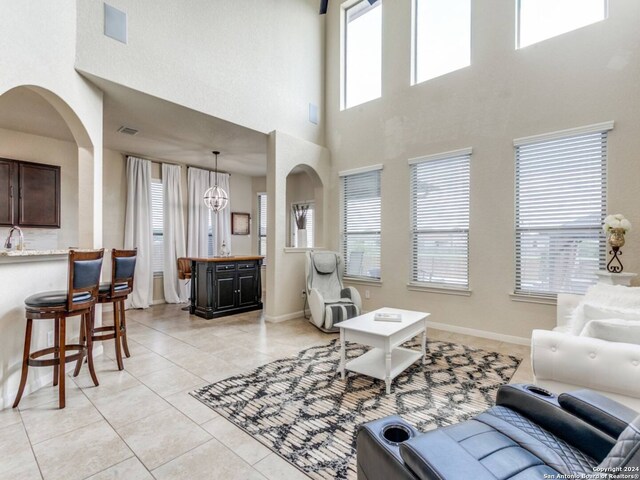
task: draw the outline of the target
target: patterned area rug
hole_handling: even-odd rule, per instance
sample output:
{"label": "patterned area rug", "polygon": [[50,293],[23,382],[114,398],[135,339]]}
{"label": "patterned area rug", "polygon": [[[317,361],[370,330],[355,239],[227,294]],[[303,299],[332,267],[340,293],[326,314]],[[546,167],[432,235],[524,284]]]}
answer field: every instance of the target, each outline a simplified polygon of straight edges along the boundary
{"label": "patterned area rug", "polygon": [[[417,362],[394,380],[391,394],[386,396],[384,382],[349,372],[344,382],[337,372],[339,361],[339,343],[336,339],[329,344],[305,349],[297,355],[270,363],[245,374],[234,376],[192,392],[193,396],[241,428],[313,479],[356,479],[356,437],[358,425],[396,413],[423,431],[463,421],[492,406],[499,386],[509,381],[522,359],[460,345],[437,341],[427,341],[427,364]],[[347,359],[366,353],[367,347],[348,343]],[[420,349],[419,340],[407,342],[406,347]]]}

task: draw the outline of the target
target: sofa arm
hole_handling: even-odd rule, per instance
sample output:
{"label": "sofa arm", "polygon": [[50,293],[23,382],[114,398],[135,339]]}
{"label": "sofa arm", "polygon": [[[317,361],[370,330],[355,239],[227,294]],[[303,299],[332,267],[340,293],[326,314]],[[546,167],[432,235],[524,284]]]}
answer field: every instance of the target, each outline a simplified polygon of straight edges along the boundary
{"label": "sofa arm", "polygon": [[576,336],[564,333],[544,330],[534,330],[532,334],[531,354],[533,371],[536,381],[549,380],[568,384],[577,385],[596,390],[640,398],[640,345],[611,342],[588,337]]}
{"label": "sofa arm", "polygon": [[558,399],[559,403],[563,409],[571,413],[577,417],[603,431],[614,438],[618,438],[622,433],[634,420],[638,416],[638,412],[595,392],[588,390],[580,390],[561,394]]}

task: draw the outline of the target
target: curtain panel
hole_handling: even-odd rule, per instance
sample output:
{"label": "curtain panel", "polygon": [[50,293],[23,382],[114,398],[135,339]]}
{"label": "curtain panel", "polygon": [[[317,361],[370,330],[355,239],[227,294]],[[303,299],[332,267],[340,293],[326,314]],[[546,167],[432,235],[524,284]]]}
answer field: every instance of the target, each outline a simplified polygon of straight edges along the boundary
{"label": "curtain panel", "polygon": [[162,164],[163,206],[163,255],[164,259],[163,280],[164,295],[166,303],[182,303],[186,301],[186,293],[185,282],[178,279],[177,264],[177,259],[186,255],[184,218],[182,204],[181,167],[178,165]]}
{"label": "curtain panel", "polygon": [[137,248],[134,288],[129,298],[129,307],[136,308],[148,308],[152,301],[153,285],[152,256],[152,219],[151,214],[152,210],[151,195],[151,161],[129,156],[127,160],[127,200],[125,222],[125,228],[124,249],[130,249]]}

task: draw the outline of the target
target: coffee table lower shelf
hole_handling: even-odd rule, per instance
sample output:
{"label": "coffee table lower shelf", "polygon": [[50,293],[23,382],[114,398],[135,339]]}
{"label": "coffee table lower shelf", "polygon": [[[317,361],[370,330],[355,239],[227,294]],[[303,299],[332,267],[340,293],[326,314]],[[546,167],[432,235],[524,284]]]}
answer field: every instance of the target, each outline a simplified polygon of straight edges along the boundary
{"label": "coffee table lower shelf", "polygon": [[387,377],[385,354],[384,350],[379,348],[373,348],[366,353],[346,363],[346,370],[382,380],[392,380],[405,370],[412,364],[423,357],[422,352],[405,348],[397,347],[391,351],[391,364],[389,377]]}

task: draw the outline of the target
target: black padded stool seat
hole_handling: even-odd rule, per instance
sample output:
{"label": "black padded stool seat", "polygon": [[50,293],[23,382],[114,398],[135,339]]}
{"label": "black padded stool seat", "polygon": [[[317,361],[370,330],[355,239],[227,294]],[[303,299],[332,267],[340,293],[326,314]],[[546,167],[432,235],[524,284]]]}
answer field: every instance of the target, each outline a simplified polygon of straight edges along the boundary
{"label": "black padded stool seat", "polygon": [[115,353],[118,369],[124,370],[121,348],[124,352],[126,357],[130,357],[127,341],[126,332],[125,301],[133,289],[133,282],[135,270],[137,250],[122,250],[112,249],[112,269],[111,282],[104,282],[99,285],[98,304],[112,303],[114,315],[114,324],[94,327],[88,332],[88,336],[94,341],[115,340]]}
{"label": "black padded stool seat", "polygon": [[[99,385],[93,363],[92,340],[83,333],[93,328],[95,309],[95,305],[98,300],[99,281],[101,272],[104,250],[78,251],[71,249],[69,253],[68,264],[68,287],[66,291],[52,291],[42,292],[29,296],[25,301],[26,327],[20,383],[13,407],[17,407],[25,390],[29,367],[53,367],[53,386],[59,386],[59,408],[65,408],[66,363],[76,362],[75,377],[79,373],[84,357],[88,357],[89,369],[94,385]],[[54,346],[33,351],[31,349],[33,322],[33,321],[54,320]],[[74,344],[66,342],[67,317],[80,316],[80,342]]]}
{"label": "black padded stool seat", "polygon": [[[67,301],[67,292],[61,290],[59,291],[53,291],[41,292],[30,296],[25,299],[25,305],[28,307],[42,308],[43,307],[62,307],[66,305]],[[77,304],[91,300],[91,294],[87,292],[77,294],[73,295],[73,303]]]}

